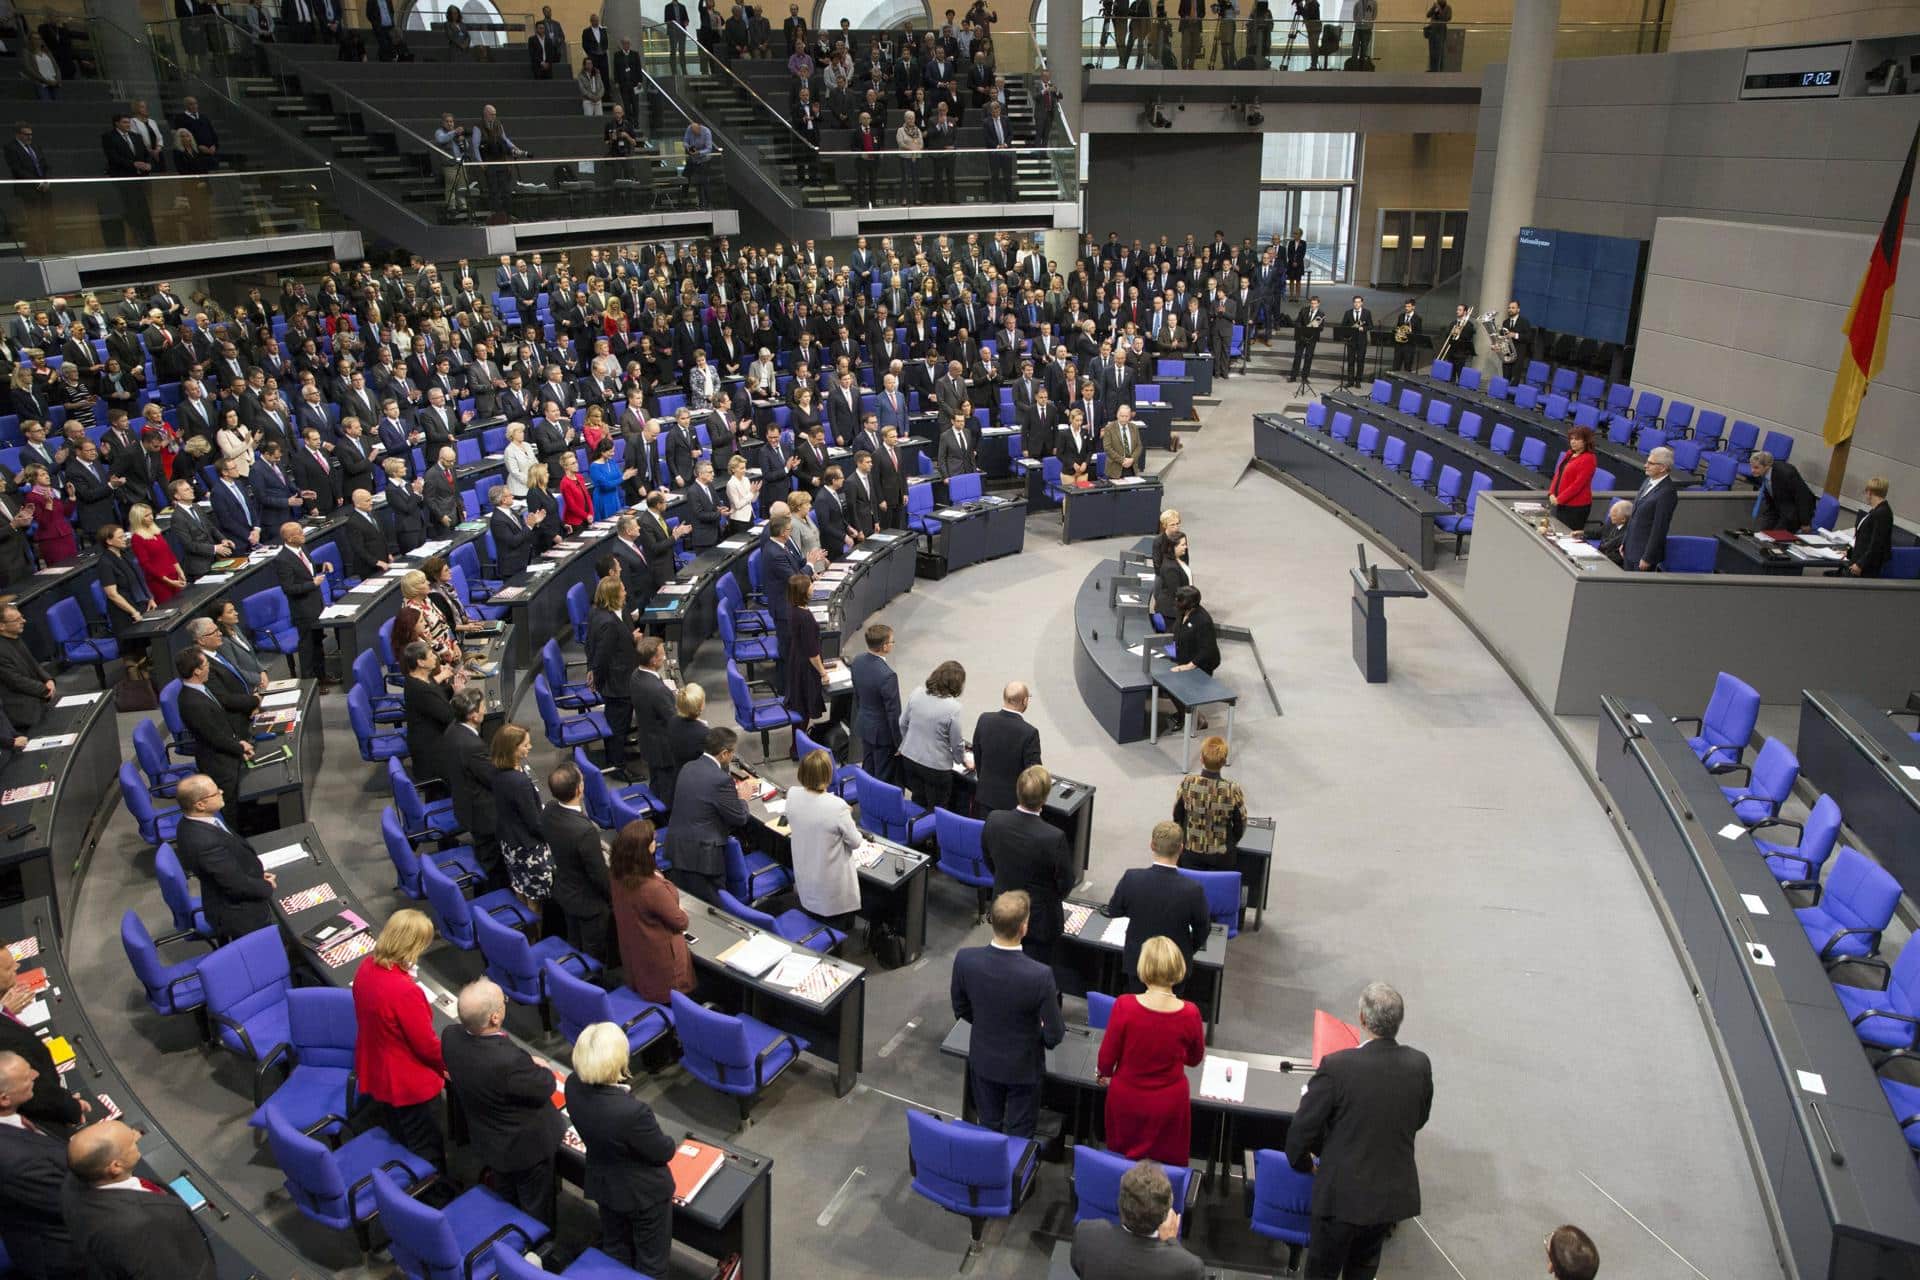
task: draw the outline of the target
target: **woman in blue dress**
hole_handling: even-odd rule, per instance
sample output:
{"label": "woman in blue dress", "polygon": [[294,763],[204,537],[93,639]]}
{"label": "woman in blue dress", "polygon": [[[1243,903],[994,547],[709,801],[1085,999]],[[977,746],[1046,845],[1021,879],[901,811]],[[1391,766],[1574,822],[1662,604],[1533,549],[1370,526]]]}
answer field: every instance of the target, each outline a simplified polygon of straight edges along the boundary
{"label": "woman in blue dress", "polygon": [[602,439],[593,451],[588,475],[592,496],[594,517],[596,521],[614,516],[623,509],[621,489],[627,474],[614,456],[615,446],[612,439]]}

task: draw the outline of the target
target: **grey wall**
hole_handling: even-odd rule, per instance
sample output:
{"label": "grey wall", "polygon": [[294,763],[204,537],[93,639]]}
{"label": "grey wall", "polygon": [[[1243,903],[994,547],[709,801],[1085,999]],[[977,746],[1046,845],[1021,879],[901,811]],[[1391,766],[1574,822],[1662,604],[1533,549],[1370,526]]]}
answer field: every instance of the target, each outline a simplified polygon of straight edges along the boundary
{"label": "grey wall", "polygon": [[[1785,430],[1795,438],[1792,459],[1817,489],[1825,477],[1829,452],[1819,436],[1844,340],[1840,330],[1869,256],[1873,235],[1689,218],[1661,218],[1654,234],[1633,380],[1635,385],[1746,419],[1766,430]],[[1896,510],[1920,511],[1920,286],[1906,273],[1895,293],[1884,370],[1870,386],[1857,424],[1844,492],[1857,497],[1864,479],[1878,473],[1891,479]],[[1902,246],[1903,266],[1920,262],[1920,239],[1909,237]]]}
{"label": "grey wall", "polygon": [[1258,135],[1166,136],[1095,134],[1089,138],[1089,180],[1085,188],[1086,229],[1102,242],[1110,229],[1127,238],[1194,233],[1204,239],[1219,227],[1235,242],[1255,234],[1262,139]]}
{"label": "grey wall", "polygon": [[[1538,226],[1651,240],[1656,219],[1675,215],[1867,233],[1880,225],[1920,110],[1920,97],[1737,101],[1746,51],[1721,49],[1651,56],[1558,60],[1555,65],[1546,145],[1533,223]],[[1504,66],[1490,68],[1482,93],[1465,275],[1466,297],[1478,298],[1504,77]],[[1844,273],[1850,291],[1860,268]]]}

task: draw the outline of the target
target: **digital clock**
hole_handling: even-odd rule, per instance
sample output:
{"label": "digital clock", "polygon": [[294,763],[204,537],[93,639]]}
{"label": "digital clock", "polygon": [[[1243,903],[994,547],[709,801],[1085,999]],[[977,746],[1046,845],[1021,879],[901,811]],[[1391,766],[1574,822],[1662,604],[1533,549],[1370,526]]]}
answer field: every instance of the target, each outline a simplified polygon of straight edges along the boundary
{"label": "digital clock", "polygon": [[1825,69],[1806,71],[1782,71],[1747,75],[1744,80],[1744,88],[1748,90],[1833,88],[1839,84],[1840,74],[1838,70]]}
{"label": "digital clock", "polygon": [[1848,43],[1822,44],[1750,49],[1742,73],[1741,98],[1839,97],[1846,83],[1851,47]]}

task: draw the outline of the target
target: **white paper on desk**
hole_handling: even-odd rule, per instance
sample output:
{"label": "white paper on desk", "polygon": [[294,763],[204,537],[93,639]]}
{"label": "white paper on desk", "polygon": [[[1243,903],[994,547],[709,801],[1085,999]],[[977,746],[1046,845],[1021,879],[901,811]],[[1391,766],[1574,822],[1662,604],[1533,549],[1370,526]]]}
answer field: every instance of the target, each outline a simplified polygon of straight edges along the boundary
{"label": "white paper on desk", "polygon": [[267,692],[278,692],[288,690],[298,690],[299,682],[297,678],[284,678],[271,681],[266,685]]}
{"label": "white paper on desk", "polygon": [[54,705],[57,709],[68,709],[90,705],[102,696],[102,692],[96,691],[91,693],[64,696],[56,701]]}
{"label": "white paper on desk", "polygon": [[221,584],[231,580],[233,575],[229,573],[220,573],[218,574],[208,574],[194,580],[194,585],[210,585]]}
{"label": "white paper on desk", "polygon": [[1643,724],[1649,724],[1653,723],[1652,717],[1642,713],[1634,713],[1632,718],[1638,723]]}
{"label": "white paper on desk", "polygon": [[296,844],[258,854],[258,859],[263,869],[270,870],[299,861],[309,856],[303,845]]}
{"label": "white paper on desk", "polygon": [[1244,1102],[1248,1066],[1247,1062],[1208,1054],[1204,1059],[1199,1093],[1204,1097],[1235,1103]]}
{"label": "white paper on desk", "polygon": [[728,539],[717,544],[719,549],[728,550],[736,550],[748,546],[748,539],[737,537]]}
{"label": "white paper on desk", "polygon": [[1111,483],[1117,487],[1124,486],[1132,486],[1142,484],[1146,482],[1146,478],[1139,476],[1127,476],[1112,480]]}
{"label": "white paper on desk", "polygon": [[35,576],[60,576],[70,571],[69,566],[49,566],[36,571]]}
{"label": "white paper on desk", "polygon": [[1122,916],[1109,919],[1102,932],[1101,941],[1113,945],[1124,946],[1126,939],[1130,918]]}
{"label": "white paper on desk", "polygon": [[299,689],[294,689],[282,692],[269,694],[260,701],[263,709],[297,705],[301,696]]}
{"label": "white paper on desk", "polygon": [[788,989],[796,987],[820,962],[819,956],[811,954],[791,953],[781,959],[766,977],[766,981],[772,985]]}
{"label": "white paper on desk", "polygon": [[1920,767],[1909,765],[1899,766],[1904,776],[1911,780],[1920,781]]}
{"label": "white paper on desk", "polygon": [[874,553],[871,551],[862,549],[849,553],[847,557],[848,560],[856,563],[870,558]]}
{"label": "white paper on desk", "polygon": [[528,566],[527,573],[531,576],[543,575],[553,571],[558,567],[557,560],[546,560],[533,563]]}
{"label": "white paper on desk", "polygon": [[786,803],[784,798],[777,797],[766,801],[762,805],[768,813],[777,816],[784,814]]}
{"label": "white paper on desk", "polygon": [[24,749],[29,752],[43,750],[62,748],[70,745],[77,741],[78,734],[60,734],[29,739]]}
{"label": "white paper on desk", "polygon": [[451,546],[451,540],[439,540],[422,544],[414,550],[413,555],[418,558],[425,558],[441,554]]}
{"label": "white paper on desk", "polygon": [[1602,558],[1602,553],[1596,548],[1583,540],[1569,539],[1559,544],[1565,553],[1572,558],[1583,560],[1591,559],[1596,560]]}
{"label": "white paper on desk", "polygon": [[1746,828],[1738,823],[1729,823],[1719,829],[1717,833],[1722,839],[1735,840],[1746,834]]}
{"label": "white paper on desk", "polygon": [[963,509],[949,507],[936,510],[933,514],[942,519],[956,520],[965,519],[968,513]]}
{"label": "white paper on desk", "polygon": [[1771,914],[1763,900],[1756,895],[1742,892],[1740,896],[1747,910],[1756,915],[1764,916]]}
{"label": "white paper on desk", "polygon": [[333,620],[341,620],[354,618],[359,611],[357,605],[343,603],[326,606],[320,615],[322,619]]}
{"label": "white paper on desk", "polygon": [[1796,1074],[1799,1085],[1806,1092],[1825,1096],[1827,1092],[1823,1077],[1817,1073],[1804,1070],[1796,1069]]}
{"label": "white paper on desk", "polygon": [[47,1023],[50,1018],[50,1008],[45,998],[38,998],[29,1002],[18,1014],[18,1019],[23,1026],[34,1027]]}
{"label": "white paper on desk", "polygon": [[741,944],[729,948],[723,961],[727,966],[754,977],[761,977],[792,952],[792,947],[774,934],[762,932]]}
{"label": "white paper on desk", "polygon": [[385,590],[389,584],[387,580],[382,578],[374,578],[364,581],[351,589],[345,594],[352,595],[369,595]]}

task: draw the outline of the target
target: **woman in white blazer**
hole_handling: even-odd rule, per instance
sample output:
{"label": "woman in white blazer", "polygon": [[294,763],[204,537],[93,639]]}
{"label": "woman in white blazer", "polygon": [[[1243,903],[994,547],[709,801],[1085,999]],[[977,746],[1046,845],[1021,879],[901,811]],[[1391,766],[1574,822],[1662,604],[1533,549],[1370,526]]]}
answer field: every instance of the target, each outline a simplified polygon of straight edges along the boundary
{"label": "woman in white blazer", "polygon": [[536,462],[536,455],[532,447],[525,439],[525,423],[513,422],[506,427],[506,442],[503,453],[507,487],[517,500],[525,500],[528,489],[528,477],[530,469]]}
{"label": "woman in white blazer", "polygon": [[796,891],[803,909],[842,933],[849,929],[860,905],[859,879],[853,858],[864,842],[847,802],[829,791],[834,771],[832,756],[821,748],[801,759],[798,772],[799,782],[787,792],[785,815],[788,821]]}

